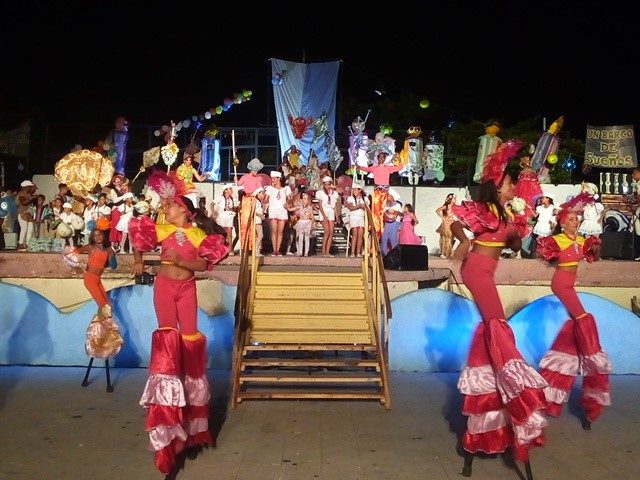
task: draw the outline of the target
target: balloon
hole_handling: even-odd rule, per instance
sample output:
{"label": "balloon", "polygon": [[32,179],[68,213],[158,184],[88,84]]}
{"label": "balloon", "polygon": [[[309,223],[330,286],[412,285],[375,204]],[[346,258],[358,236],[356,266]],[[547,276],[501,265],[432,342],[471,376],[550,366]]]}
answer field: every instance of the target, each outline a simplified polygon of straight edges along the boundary
{"label": "balloon", "polygon": [[15,201],[15,197],[8,195],[0,198],[0,218],[4,218],[9,215],[15,215],[17,212],[17,206]]}
{"label": "balloon", "polygon": [[425,109],[429,107],[430,103],[428,100],[424,99],[422,100],[421,100],[419,104],[420,108]]}
{"label": "balloon", "polygon": [[383,123],[380,127],[380,131],[385,135],[389,135],[393,132],[393,128],[391,124],[387,123]]}
{"label": "balloon", "polygon": [[223,107],[222,106],[218,106],[215,108],[216,114],[220,115],[223,111]]}
{"label": "balloon", "polygon": [[210,119],[211,117],[211,113],[212,112],[209,111],[205,112],[204,116],[206,119]]}
{"label": "balloon", "polygon": [[325,135],[328,130],[328,121],[326,112],[325,112],[313,122],[314,129],[314,133],[312,143],[314,143],[319,139]]}
{"label": "balloon", "polygon": [[352,122],[351,126],[351,130],[353,134],[359,134],[363,133],[365,128],[366,122],[366,120],[362,120],[360,116],[359,116]]}
{"label": "balloon", "polygon": [[558,162],[558,156],[555,154],[550,154],[547,158],[547,162],[552,165]]}
{"label": "balloon", "polygon": [[330,152],[329,159],[329,163],[333,171],[336,171],[342,162],[343,161],[343,157],[340,153],[339,148],[338,150],[337,146],[333,145]]}
{"label": "balloon", "polygon": [[275,73],[271,81],[272,85],[277,86],[281,86],[284,82],[286,79],[285,75],[286,71],[284,69],[281,75],[281,73]]}

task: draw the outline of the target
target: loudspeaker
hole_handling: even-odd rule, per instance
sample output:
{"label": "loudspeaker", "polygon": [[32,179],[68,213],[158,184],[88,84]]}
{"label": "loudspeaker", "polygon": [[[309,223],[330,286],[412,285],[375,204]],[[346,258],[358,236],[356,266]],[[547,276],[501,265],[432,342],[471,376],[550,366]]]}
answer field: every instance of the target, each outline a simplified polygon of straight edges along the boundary
{"label": "loudspeaker", "polygon": [[634,260],[634,242],[633,233],[629,231],[604,231],[600,237],[602,241],[601,252],[601,258],[608,258],[630,260]]}
{"label": "loudspeaker", "polygon": [[383,262],[385,269],[396,270],[428,270],[428,250],[427,246],[421,245],[405,245],[399,244],[385,255],[383,258]]}

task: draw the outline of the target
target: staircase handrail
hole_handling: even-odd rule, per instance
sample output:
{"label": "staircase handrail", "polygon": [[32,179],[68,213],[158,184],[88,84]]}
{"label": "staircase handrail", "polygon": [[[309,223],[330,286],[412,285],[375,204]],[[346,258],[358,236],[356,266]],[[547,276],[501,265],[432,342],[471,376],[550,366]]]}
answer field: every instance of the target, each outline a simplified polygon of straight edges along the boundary
{"label": "staircase handrail", "polygon": [[392,317],[392,311],[386,278],[378,236],[373,219],[373,215],[369,206],[365,205],[365,230],[363,251],[364,255],[363,270],[367,286],[370,290],[374,301],[376,319],[379,319],[384,327],[379,330],[381,338],[379,339],[386,352],[388,344],[389,321]]}

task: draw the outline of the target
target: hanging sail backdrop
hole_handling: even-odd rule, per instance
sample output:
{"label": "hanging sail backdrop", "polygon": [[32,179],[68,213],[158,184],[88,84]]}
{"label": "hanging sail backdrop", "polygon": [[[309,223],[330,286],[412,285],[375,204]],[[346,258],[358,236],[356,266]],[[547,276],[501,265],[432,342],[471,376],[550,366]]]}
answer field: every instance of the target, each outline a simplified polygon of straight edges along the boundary
{"label": "hanging sail backdrop", "polygon": [[[320,163],[330,161],[325,146],[334,144],[335,134],[336,98],[340,61],[317,63],[301,63],[271,58],[272,80],[276,117],[278,126],[280,146],[282,153],[295,144],[302,155],[301,162],[307,164],[311,147],[317,153]],[[322,130],[316,132],[317,127]]]}

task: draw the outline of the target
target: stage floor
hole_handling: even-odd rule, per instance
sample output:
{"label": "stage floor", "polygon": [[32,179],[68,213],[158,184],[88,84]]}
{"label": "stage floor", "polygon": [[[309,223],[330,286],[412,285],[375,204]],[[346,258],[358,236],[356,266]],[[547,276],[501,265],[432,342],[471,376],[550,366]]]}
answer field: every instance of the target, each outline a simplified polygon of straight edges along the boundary
{"label": "stage floor", "polygon": [[[218,448],[203,451],[196,460],[187,460],[177,480],[215,479],[220,480],[392,480],[455,480],[460,478],[462,459],[456,451],[457,437],[466,420],[460,414],[460,396],[455,388],[458,374],[391,373],[393,406],[388,412],[378,402],[344,401],[248,401],[227,412],[228,371],[210,370],[213,392],[211,429],[218,434]],[[146,369],[119,369],[111,371],[116,391],[106,394],[104,369],[92,370],[92,382],[86,389],[80,386],[85,368],[0,366],[0,422],[5,433],[0,438],[0,478],[20,480],[45,479],[84,480],[109,480],[131,478],[160,479],[164,477],[153,467],[153,454],[146,449],[147,437],[143,430],[144,414],[138,402],[147,374]],[[546,431],[547,443],[530,454],[535,480],[603,479],[634,480],[640,477],[640,464],[636,459],[640,446],[640,411],[637,400],[640,393],[640,376],[612,375],[612,404],[589,432],[581,430],[576,411],[575,391],[568,410],[558,419],[551,419]],[[519,475],[500,456],[475,460],[473,478],[480,480],[517,480]]]}

